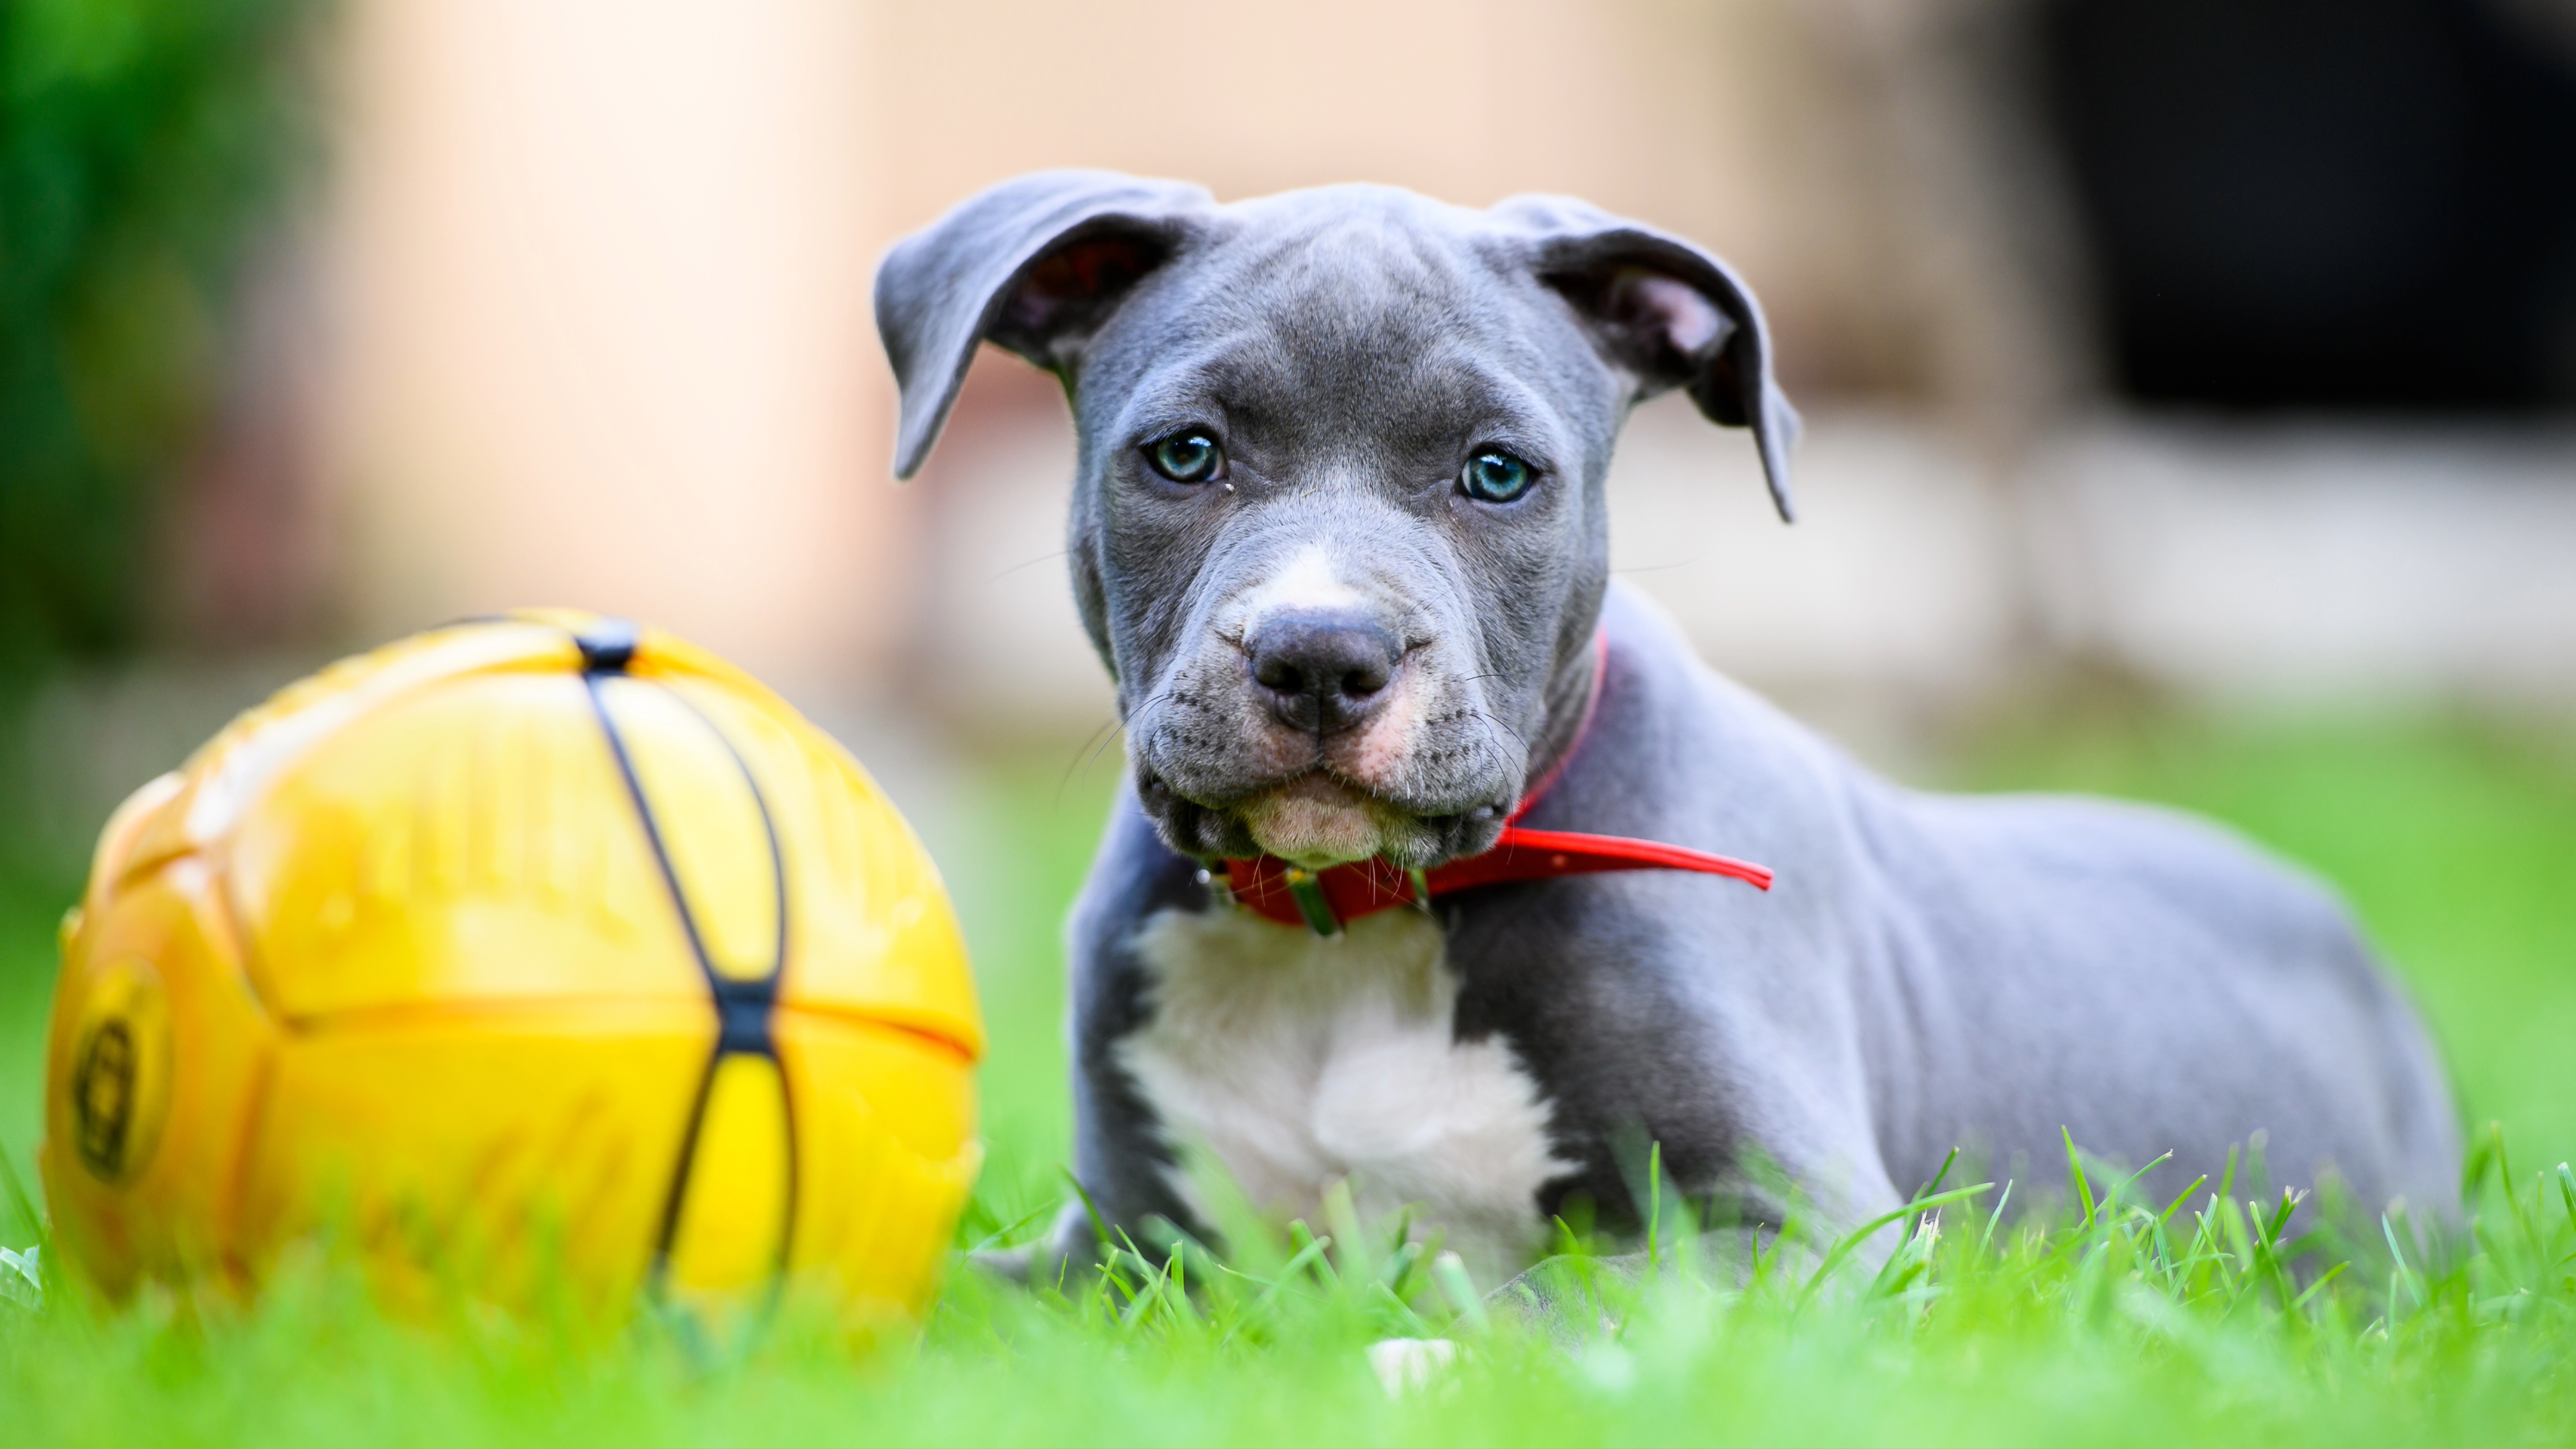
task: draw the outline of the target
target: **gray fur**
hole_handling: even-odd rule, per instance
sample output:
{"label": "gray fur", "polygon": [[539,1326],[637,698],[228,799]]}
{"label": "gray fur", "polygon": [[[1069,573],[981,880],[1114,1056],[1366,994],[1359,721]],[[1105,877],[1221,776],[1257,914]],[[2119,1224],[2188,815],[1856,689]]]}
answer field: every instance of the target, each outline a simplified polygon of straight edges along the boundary
{"label": "gray fur", "polygon": [[[2054,1182],[2062,1127],[2089,1149],[2136,1165],[2171,1150],[2149,1192],[2223,1172],[2231,1145],[2263,1140],[2276,1185],[2337,1175],[2364,1205],[2454,1203],[2458,1142],[2444,1077],[2423,1030],[2327,890],[2215,828],[2169,812],[2071,798],[1930,796],[1889,785],[1700,662],[1651,607],[1608,582],[1604,484],[1618,428],[1638,400],[1678,386],[1715,421],[1751,427],[1784,518],[1796,418],[1770,377],[1770,340],[1754,297],[1713,256],[1572,200],[1522,197],[1476,213],[1382,187],[1337,187],[1220,206],[1194,187],[1067,171],[1004,182],[895,248],[878,276],[878,317],[904,394],[898,471],[919,466],[980,340],[995,340],[1064,378],[1081,439],[1069,533],[1076,599],[1116,687],[1134,768],[1071,926],[1079,1179],[1112,1223],[1191,1222],[1156,1114],[1117,1056],[1154,1005],[1132,943],[1155,912],[1223,909],[1195,881],[1201,864],[1258,852],[1263,809],[1310,784],[1343,821],[1367,816],[1388,856],[1422,865],[1485,849],[1521,792],[1572,743],[1600,629],[1610,644],[1599,714],[1530,825],[1650,838],[1755,859],[1778,871],[1770,894],[1705,876],[1650,871],[1487,888],[1442,900],[1459,1041],[1503,1037],[1543,1091],[1558,1156],[1579,1166],[1543,1189],[1534,1212],[1588,1198],[1614,1226],[1631,1215],[1628,1149],[1652,1139],[1682,1189],[1777,1219],[1765,1174],[1783,1174],[1839,1222],[1899,1205],[1955,1147]],[[1400,641],[1404,728],[1293,728],[1248,684],[1246,635],[1290,560],[1319,555],[1375,628]],[[1170,484],[1146,467],[1144,445],[1184,425],[1213,431],[1228,455],[1228,486]],[[1499,444],[1538,465],[1540,481],[1515,504],[1476,503],[1455,482],[1473,451]],[[1072,1212],[1059,1246],[1083,1252],[1091,1228]]]}

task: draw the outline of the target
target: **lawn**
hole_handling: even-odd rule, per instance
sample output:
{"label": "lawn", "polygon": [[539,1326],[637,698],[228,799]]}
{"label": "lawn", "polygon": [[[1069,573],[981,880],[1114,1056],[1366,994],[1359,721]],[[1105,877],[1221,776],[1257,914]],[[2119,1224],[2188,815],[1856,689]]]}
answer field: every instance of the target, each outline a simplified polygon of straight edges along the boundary
{"label": "lawn", "polygon": [[[1123,1261],[1112,1275],[1037,1297],[956,1277],[919,1334],[862,1341],[792,1303],[759,1339],[727,1353],[692,1352],[654,1321],[599,1342],[461,1307],[439,1323],[384,1321],[345,1268],[320,1259],[288,1272],[255,1310],[188,1312],[165,1296],[99,1315],[56,1291],[40,1313],[0,1296],[0,1441],[1269,1442],[2576,1442],[2576,1178],[2554,1170],[2576,1147],[2566,1048],[2576,1029],[2576,752],[2560,733],[2459,720],[2227,721],[2157,717],[1992,731],[1957,756],[1945,784],[2089,788],[2177,802],[2223,817],[2338,883],[2407,976],[2448,1053],[2471,1122],[2501,1121],[2507,1153],[2481,1152],[2477,1251],[2441,1266],[2378,1251],[2320,1285],[2269,1232],[2270,1203],[2133,1203],[2098,1169],[2083,1176],[2093,1212],[2050,1229],[1991,1227],[1992,1192],[1885,1229],[1908,1240],[1884,1273],[1814,1273],[1784,1262],[1743,1293],[1709,1291],[1679,1261],[1618,1302],[1626,1328],[1572,1350],[1480,1327],[1385,1224],[1313,1224],[1330,1242],[1244,1230],[1228,1266]],[[983,1080],[990,1163],[961,1239],[980,1240],[1056,1200],[1067,1138],[1056,926],[1097,831],[1110,771],[1074,774],[1057,757],[996,762],[973,791],[974,868],[947,862],[983,979],[994,1050]],[[0,884],[0,1145],[23,1174],[31,1151],[52,927],[72,883],[61,861],[13,859]],[[1419,1392],[1390,1397],[1367,1366],[1371,1341],[1439,1332],[1468,1345],[1455,1367]],[[0,1205],[0,1245],[24,1246],[35,1231]],[[1658,1242],[1686,1256],[1678,1222]]]}

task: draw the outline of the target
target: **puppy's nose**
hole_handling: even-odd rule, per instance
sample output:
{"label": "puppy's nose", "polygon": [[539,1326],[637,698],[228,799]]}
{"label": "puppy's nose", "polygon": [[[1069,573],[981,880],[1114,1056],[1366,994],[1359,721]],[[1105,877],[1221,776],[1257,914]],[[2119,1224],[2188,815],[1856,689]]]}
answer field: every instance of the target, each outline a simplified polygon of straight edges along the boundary
{"label": "puppy's nose", "polygon": [[1401,654],[1394,640],[1366,615],[1351,611],[1296,611],[1270,615],[1247,634],[1244,645],[1255,687],[1277,719],[1297,729],[1333,733],[1361,723],[1382,707]]}

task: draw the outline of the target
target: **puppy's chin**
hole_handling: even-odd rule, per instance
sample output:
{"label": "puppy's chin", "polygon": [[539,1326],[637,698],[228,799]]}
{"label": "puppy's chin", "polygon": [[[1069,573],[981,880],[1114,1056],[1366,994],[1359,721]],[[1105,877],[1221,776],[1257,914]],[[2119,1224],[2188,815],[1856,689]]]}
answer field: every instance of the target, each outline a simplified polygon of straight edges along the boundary
{"label": "puppy's chin", "polygon": [[1321,775],[1309,775],[1274,788],[1243,804],[1240,814],[1245,828],[1264,852],[1309,869],[1369,858],[1384,850],[1401,825],[1390,808],[1357,789]]}
{"label": "puppy's chin", "polygon": [[[1147,769],[1137,776],[1137,797],[1166,843],[1175,851],[1207,863],[1266,854],[1314,869],[1376,856],[1406,867],[1427,867],[1491,848],[1506,819],[1507,805],[1490,801],[1456,813],[1420,814],[1320,772],[1261,789],[1228,805],[1204,805],[1178,793],[1163,776]],[[1507,785],[1496,790],[1499,799],[1512,798]]]}

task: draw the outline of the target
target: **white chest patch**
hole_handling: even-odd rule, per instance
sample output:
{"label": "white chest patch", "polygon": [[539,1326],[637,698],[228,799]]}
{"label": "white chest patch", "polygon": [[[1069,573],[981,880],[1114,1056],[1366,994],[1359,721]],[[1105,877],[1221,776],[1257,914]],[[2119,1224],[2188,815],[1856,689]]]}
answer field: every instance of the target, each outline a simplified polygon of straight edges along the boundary
{"label": "white chest patch", "polygon": [[1437,925],[1416,912],[1397,910],[1364,917],[1330,940],[1234,909],[1199,913],[1170,910],[1149,919],[1136,942],[1151,979],[1152,1020],[1123,1044],[1123,1061],[1175,1139],[1202,1147],[1228,1170],[1253,1203],[1280,1218],[1317,1223],[1322,1193],[1347,1178],[1364,1221],[1415,1205],[1418,1234],[1437,1227],[1487,1286],[1524,1265],[1545,1240],[1536,1194],[1541,1185],[1571,1169],[1552,1152],[1544,1103],[1533,1080],[1503,1040],[1453,1041],[1456,988]]}

